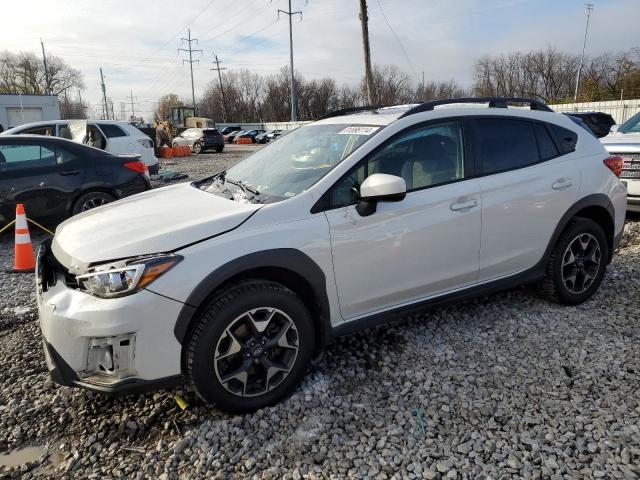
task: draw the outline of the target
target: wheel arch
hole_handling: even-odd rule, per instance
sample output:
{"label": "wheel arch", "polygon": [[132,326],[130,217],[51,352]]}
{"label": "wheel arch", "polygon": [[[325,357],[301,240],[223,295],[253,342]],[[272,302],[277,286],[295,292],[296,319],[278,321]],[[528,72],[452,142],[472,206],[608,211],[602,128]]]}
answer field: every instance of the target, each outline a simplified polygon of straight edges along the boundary
{"label": "wheel arch", "polygon": [[253,253],[236,259],[218,268],[204,278],[190,294],[180,312],[174,328],[174,336],[183,346],[193,322],[210,300],[234,284],[251,279],[271,280],[280,283],[298,295],[309,309],[316,329],[316,342],[318,347],[324,345],[331,338],[330,309],[326,289],[326,280],[323,270],[309,257],[297,249],[274,249]]}
{"label": "wheel arch", "polygon": [[69,203],[67,207],[67,211],[70,216],[73,211],[73,209],[78,200],[83,196],[89,193],[100,192],[108,194],[112,196],[117,200],[119,197],[114,190],[106,187],[96,186],[91,186],[80,190],[75,194]]}
{"label": "wheel arch", "polygon": [[567,210],[556,227],[543,257],[543,262],[551,254],[560,236],[572,219],[578,217],[590,219],[599,224],[603,229],[606,235],[609,253],[607,261],[611,261],[615,244],[614,240],[615,234],[615,209],[610,199],[604,194],[592,194],[578,200],[572,207]]}

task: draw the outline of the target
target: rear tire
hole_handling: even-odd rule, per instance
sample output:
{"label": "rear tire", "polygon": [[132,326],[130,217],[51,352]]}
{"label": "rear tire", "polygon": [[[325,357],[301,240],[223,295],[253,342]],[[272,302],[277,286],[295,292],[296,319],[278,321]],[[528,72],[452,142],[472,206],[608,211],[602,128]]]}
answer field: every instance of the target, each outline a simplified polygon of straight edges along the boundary
{"label": "rear tire", "polygon": [[224,146],[218,146],[220,147],[216,147],[216,149],[215,149],[217,153],[222,153],[224,149]]}
{"label": "rear tire", "polygon": [[311,317],[305,305],[296,294],[279,283],[263,280],[247,280],[223,291],[210,301],[192,327],[185,343],[185,373],[189,382],[202,400],[229,412],[243,412],[252,411],[279,402],[301,380],[310,361],[314,346],[314,330]]}
{"label": "rear tire", "polygon": [[111,202],[117,199],[115,197],[107,193],[99,191],[92,191],[94,192],[89,192],[82,195],[74,202],[72,209],[72,215],[76,215],[83,212],[91,209]]}
{"label": "rear tire", "polygon": [[601,226],[592,220],[578,217],[572,220],[560,236],[554,249],[547,262],[544,279],[538,286],[539,291],[547,298],[558,303],[569,305],[577,305],[589,299],[597,290],[604,276],[609,256],[609,249],[605,234]]}

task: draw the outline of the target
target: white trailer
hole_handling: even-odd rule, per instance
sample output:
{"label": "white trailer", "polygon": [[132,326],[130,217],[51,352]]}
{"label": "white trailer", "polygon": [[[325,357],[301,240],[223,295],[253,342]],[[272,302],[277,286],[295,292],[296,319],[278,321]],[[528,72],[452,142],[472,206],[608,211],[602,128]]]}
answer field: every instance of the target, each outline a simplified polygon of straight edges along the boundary
{"label": "white trailer", "polygon": [[35,95],[13,94],[0,94],[0,125],[4,130],[29,123],[46,120],[60,120],[60,109],[58,95]]}

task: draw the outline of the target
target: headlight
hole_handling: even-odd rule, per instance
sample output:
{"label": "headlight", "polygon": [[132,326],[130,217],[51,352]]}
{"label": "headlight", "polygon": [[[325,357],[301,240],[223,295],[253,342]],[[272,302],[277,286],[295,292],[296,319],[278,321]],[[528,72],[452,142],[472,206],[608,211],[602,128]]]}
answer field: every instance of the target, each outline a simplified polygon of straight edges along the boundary
{"label": "headlight", "polygon": [[118,265],[126,265],[117,267],[113,264],[99,266],[91,273],[80,275],[76,277],[79,287],[91,294],[101,298],[113,298],[128,295],[143,289],[169,270],[184,258],[178,255],[163,256],[119,262]]}

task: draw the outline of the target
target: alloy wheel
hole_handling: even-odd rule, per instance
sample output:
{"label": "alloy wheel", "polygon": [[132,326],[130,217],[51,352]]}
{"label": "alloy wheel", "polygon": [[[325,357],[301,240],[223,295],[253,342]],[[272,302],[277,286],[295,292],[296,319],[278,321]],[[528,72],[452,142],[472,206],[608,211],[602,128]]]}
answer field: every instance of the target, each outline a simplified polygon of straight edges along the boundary
{"label": "alloy wheel", "polygon": [[87,199],[82,205],[81,210],[83,212],[109,203],[109,200],[107,198],[99,196],[98,196]]}
{"label": "alloy wheel", "polygon": [[562,259],[562,280],[565,287],[568,291],[574,294],[580,294],[588,290],[596,278],[601,267],[602,257],[600,246],[598,241],[594,236],[589,233],[581,233],[570,242],[565,250]]}
{"label": "alloy wheel", "polygon": [[222,386],[232,394],[243,397],[257,396],[273,390],[286,378],[293,367],[298,356],[299,338],[297,329],[291,318],[283,311],[270,307],[259,307],[246,312],[234,319],[225,330],[217,343],[214,355],[214,367],[216,375]]}

